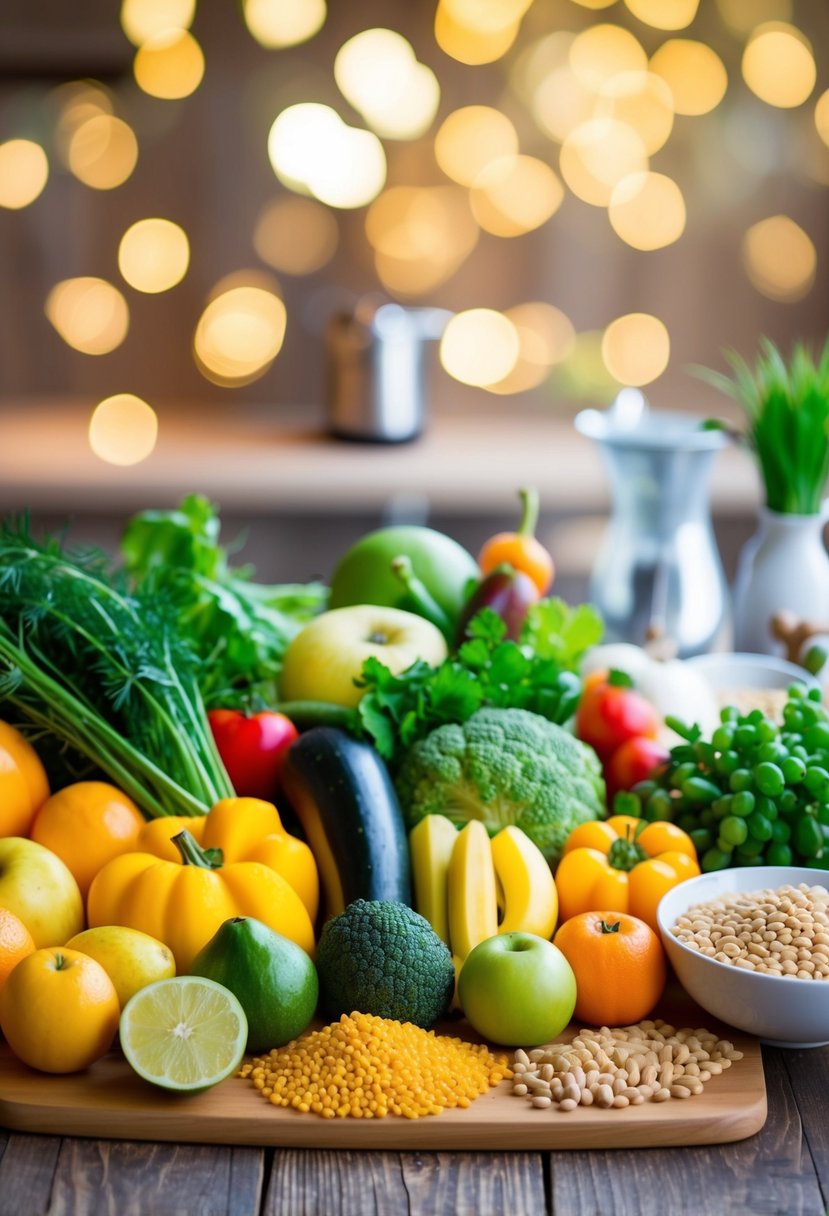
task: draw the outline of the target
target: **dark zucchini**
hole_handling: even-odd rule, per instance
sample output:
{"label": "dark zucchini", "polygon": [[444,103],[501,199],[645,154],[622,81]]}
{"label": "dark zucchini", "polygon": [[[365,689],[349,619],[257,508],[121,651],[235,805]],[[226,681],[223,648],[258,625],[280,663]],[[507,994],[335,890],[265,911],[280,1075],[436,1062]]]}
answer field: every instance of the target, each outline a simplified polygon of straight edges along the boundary
{"label": "dark zucchini", "polygon": [[396,794],[384,761],[371,744],[355,740],[336,727],[318,726],[305,731],[289,749],[281,774],[283,787],[317,861],[326,916],[340,914],[354,899],[393,900],[411,904],[410,865],[407,837]]}

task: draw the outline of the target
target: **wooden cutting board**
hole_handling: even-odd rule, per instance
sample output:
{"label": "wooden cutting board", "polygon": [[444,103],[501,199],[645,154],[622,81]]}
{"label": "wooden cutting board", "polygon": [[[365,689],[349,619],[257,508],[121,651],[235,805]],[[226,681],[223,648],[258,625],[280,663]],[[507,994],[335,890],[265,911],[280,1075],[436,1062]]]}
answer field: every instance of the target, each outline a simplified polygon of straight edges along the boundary
{"label": "wooden cutting board", "polygon": [[[657,1011],[678,1026],[704,1026],[731,1040],[745,1056],[720,1076],[711,1078],[699,1096],[607,1111],[583,1106],[569,1113],[532,1108],[526,1099],[512,1094],[507,1080],[463,1110],[447,1110],[438,1116],[409,1120],[392,1116],[379,1120],[327,1119],[268,1104],[248,1082],[235,1077],[200,1095],[178,1096],[153,1087],[134,1074],[122,1056],[115,1051],[83,1073],[60,1077],[37,1073],[15,1059],[5,1044],[0,1045],[0,1125],[18,1131],[118,1139],[338,1149],[523,1150],[697,1145],[741,1140],[761,1129],[768,1110],[759,1041],[721,1026],[693,1005],[683,1002],[681,1010]],[[462,1021],[443,1026],[442,1032],[473,1038]]]}

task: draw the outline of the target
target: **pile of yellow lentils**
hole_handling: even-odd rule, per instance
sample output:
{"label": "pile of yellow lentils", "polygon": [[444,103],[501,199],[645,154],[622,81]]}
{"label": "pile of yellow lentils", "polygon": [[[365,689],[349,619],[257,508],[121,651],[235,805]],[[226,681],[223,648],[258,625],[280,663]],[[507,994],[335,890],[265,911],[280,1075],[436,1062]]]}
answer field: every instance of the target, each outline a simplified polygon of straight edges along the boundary
{"label": "pile of yellow lentils", "polygon": [[243,1065],[238,1075],[249,1080],[270,1103],[325,1117],[381,1118],[391,1114],[413,1119],[426,1115],[436,1115],[446,1108],[468,1107],[473,1100],[512,1074],[506,1055],[494,1055],[486,1047],[449,1036],[441,1036],[414,1025],[356,1012],[322,1028],[306,1033],[297,1040]]}

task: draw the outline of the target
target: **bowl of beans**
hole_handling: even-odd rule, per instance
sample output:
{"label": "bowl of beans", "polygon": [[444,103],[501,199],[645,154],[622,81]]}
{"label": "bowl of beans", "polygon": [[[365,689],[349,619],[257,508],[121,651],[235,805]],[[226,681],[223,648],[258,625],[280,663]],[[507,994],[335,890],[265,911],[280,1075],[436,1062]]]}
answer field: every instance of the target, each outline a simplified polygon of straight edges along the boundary
{"label": "bowl of beans", "polygon": [[706,1011],[726,1024],[753,1034],[776,1046],[807,1047],[829,1045],[829,872],[817,869],[767,866],[730,869],[700,875],[677,885],[662,898],[656,914],[662,940],[677,977],[690,996]]}

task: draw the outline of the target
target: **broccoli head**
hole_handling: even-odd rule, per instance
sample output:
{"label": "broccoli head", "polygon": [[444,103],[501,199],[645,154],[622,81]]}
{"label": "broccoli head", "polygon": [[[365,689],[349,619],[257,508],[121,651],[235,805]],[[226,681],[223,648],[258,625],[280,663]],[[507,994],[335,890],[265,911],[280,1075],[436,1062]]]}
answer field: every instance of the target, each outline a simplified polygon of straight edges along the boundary
{"label": "broccoli head", "polygon": [[394,781],[409,830],[429,813],[443,814],[461,826],[472,819],[480,819],[492,834],[511,824],[523,830],[538,846],[552,866],[559,861],[568,833],[580,823],[605,817],[605,789],[600,763],[595,752],[563,728],[532,712],[515,708],[483,708],[462,724],[441,725],[409,749]]}
{"label": "broccoli head", "polygon": [[455,973],[450,951],[425,918],[406,905],[400,902],[355,900],[342,913],[325,923],[317,948],[316,961],[320,986],[320,1001],[325,1013],[333,1019],[357,1011],[428,1028],[446,1011],[454,993]]}

